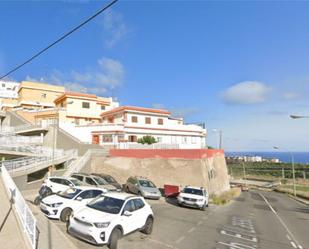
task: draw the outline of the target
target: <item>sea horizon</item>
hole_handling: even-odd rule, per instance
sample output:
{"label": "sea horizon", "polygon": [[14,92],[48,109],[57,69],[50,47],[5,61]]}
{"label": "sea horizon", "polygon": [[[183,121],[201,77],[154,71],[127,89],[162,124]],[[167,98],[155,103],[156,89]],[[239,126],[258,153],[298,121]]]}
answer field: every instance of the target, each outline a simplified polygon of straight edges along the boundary
{"label": "sea horizon", "polygon": [[295,163],[300,163],[309,164],[309,152],[305,152],[301,151],[297,152],[288,152],[270,151],[225,151],[225,155],[228,156],[261,156],[264,158],[269,158],[267,159],[273,158],[277,158],[282,162],[287,163],[291,163],[291,153],[293,154]]}

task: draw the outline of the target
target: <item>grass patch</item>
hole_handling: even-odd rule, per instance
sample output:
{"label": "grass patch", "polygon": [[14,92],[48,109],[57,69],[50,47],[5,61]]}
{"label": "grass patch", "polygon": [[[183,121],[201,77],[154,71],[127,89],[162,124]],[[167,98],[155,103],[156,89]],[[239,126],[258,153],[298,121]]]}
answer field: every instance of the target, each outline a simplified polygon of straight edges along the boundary
{"label": "grass patch", "polygon": [[[309,186],[297,185],[296,186],[296,190],[298,191],[309,192]],[[289,189],[293,189],[293,185],[281,185],[280,187],[282,188]]]}
{"label": "grass patch", "polygon": [[224,205],[228,203],[233,199],[239,196],[241,192],[240,188],[233,188],[227,191],[226,191],[219,195],[212,195],[211,198],[211,203],[217,205]]}

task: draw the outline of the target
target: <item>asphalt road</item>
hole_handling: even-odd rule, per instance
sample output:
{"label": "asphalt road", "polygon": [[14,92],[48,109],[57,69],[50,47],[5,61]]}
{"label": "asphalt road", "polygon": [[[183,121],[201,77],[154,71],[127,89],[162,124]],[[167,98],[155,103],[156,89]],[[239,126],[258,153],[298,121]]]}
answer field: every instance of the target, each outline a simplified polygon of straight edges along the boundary
{"label": "asphalt road", "polygon": [[[236,200],[225,206],[219,207],[211,205],[207,211],[203,211],[187,208],[181,208],[171,203],[167,203],[163,200],[159,201],[149,201],[153,208],[155,215],[155,226],[152,236],[146,236],[138,232],[129,235],[123,238],[120,242],[119,248],[132,249],[199,249],[203,248],[216,249],[223,249],[227,248],[236,249],[250,249],[263,248],[268,249],[305,248],[309,249],[309,207],[302,204],[282,194],[271,192],[250,191],[243,193]],[[64,234],[69,241],[78,248],[83,249],[91,249],[98,248],[75,238],[65,233],[65,225],[58,221],[52,221]],[[41,214],[40,218],[46,219]]]}

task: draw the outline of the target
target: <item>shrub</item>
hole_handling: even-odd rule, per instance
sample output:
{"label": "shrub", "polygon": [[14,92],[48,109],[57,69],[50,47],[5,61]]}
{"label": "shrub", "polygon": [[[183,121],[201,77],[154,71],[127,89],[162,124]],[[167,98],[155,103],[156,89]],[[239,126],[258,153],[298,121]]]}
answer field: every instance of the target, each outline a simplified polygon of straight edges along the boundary
{"label": "shrub", "polygon": [[152,136],[146,135],[148,136],[143,136],[143,137],[138,139],[137,142],[143,144],[149,144],[149,145],[157,142],[155,138]]}

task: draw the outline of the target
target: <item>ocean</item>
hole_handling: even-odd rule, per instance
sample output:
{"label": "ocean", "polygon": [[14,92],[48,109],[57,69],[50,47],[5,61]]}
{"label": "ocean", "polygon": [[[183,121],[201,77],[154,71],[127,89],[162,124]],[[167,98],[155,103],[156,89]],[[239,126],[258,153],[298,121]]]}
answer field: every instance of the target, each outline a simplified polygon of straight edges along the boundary
{"label": "ocean", "polygon": [[[281,162],[290,163],[291,161],[291,157],[290,153],[286,152],[225,152],[225,155],[228,156],[261,156],[264,158],[278,158]],[[309,164],[309,152],[293,152],[294,158],[295,163],[302,163]]]}

